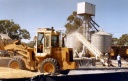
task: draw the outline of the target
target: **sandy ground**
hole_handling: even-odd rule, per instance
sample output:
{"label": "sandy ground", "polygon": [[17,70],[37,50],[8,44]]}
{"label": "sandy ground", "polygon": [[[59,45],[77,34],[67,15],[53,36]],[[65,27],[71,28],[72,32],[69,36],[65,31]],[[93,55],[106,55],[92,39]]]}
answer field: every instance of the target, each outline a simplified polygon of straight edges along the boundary
{"label": "sandy ground", "polygon": [[0,78],[27,78],[35,76],[40,74],[42,73],[37,72],[33,72],[25,70],[21,70],[8,68],[4,67],[0,67]]}
{"label": "sandy ground", "polygon": [[[38,75],[43,74],[38,72],[33,72],[25,70],[20,70],[3,67],[0,67],[0,79],[3,78],[1,79],[6,78],[28,78]],[[110,68],[107,66],[102,66],[101,63],[96,63],[96,66],[94,67],[99,68],[107,68],[105,67]],[[124,61],[122,61],[122,67],[128,67],[128,62]],[[112,64],[116,67],[118,67],[118,64],[116,60],[112,60]]]}

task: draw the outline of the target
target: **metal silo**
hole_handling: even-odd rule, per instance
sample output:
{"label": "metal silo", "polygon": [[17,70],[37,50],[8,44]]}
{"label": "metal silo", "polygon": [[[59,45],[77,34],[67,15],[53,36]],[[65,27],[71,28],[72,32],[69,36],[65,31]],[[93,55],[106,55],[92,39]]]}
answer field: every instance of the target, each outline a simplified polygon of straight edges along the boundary
{"label": "metal silo", "polygon": [[76,54],[75,56],[75,50],[79,51],[78,50],[80,51],[81,43],[79,40],[77,40],[76,36],[72,34],[68,35],[67,36],[66,43],[66,47],[71,48],[73,48],[74,56],[75,58]]}
{"label": "metal silo", "polygon": [[98,50],[99,48],[99,52],[100,51],[103,53],[110,53],[111,49],[112,35],[112,34],[107,33],[103,31],[100,31],[92,35],[91,40],[91,44],[93,44]]}
{"label": "metal silo", "polygon": [[72,35],[67,35],[67,39],[66,46],[69,48],[73,48],[73,50],[79,49],[79,48],[81,44],[79,40],[77,40],[77,39],[74,35],[70,34]]}

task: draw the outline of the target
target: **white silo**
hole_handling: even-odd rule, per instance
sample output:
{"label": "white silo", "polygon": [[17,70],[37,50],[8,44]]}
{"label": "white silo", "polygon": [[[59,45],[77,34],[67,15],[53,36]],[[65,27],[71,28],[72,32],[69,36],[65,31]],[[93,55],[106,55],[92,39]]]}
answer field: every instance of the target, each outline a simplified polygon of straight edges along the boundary
{"label": "white silo", "polygon": [[[81,43],[76,37],[77,36],[73,35],[74,33],[73,33],[69,35],[68,33],[66,41],[66,47],[71,48],[73,48],[73,52],[75,52],[75,50],[79,51],[78,50],[80,51]],[[75,54],[74,57],[76,56]]]}
{"label": "white silo", "polygon": [[91,44],[93,44],[98,50],[99,48],[99,52],[100,51],[103,53],[110,53],[111,49],[112,38],[112,34],[108,33],[105,32],[101,30],[101,31],[98,32],[92,35],[91,40]]}

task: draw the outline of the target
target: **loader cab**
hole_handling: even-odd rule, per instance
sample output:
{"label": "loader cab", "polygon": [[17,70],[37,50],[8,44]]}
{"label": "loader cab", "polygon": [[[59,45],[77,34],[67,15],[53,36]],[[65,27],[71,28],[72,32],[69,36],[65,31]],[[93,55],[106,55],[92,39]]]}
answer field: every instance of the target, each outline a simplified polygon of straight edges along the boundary
{"label": "loader cab", "polygon": [[34,48],[36,49],[35,52],[36,52],[36,56],[42,56],[51,55],[51,51],[53,47],[59,47],[59,35],[60,33],[53,30],[54,29],[42,28],[38,28],[37,33],[37,35],[35,39],[35,44]]}
{"label": "loader cab", "polygon": [[37,53],[42,53],[43,51],[43,49],[44,45],[43,47],[44,39],[44,33],[38,33],[37,40]]}

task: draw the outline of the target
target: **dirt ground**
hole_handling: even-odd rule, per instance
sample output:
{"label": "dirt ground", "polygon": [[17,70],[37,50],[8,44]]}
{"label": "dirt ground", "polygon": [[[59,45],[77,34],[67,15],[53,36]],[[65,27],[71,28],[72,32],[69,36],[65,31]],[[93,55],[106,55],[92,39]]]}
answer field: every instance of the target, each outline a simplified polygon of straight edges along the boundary
{"label": "dirt ground", "polygon": [[[128,68],[128,62],[127,62],[124,60],[122,60],[122,66],[120,67],[123,67]],[[100,68],[98,67],[103,68],[110,68],[107,66],[102,66],[102,64],[100,63],[96,63],[96,67]],[[112,63],[114,67],[118,67],[118,63],[117,60],[112,60]]]}
{"label": "dirt ground", "polygon": [[[28,78],[38,75],[43,74],[38,72],[33,72],[25,70],[20,70],[3,67],[0,67],[0,79],[3,78],[1,79],[6,78]],[[105,67],[110,68],[107,66],[103,66],[99,63],[96,63],[96,67],[95,65],[96,69],[98,67],[102,68],[100,67],[105,68],[107,68]],[[128,67],[128,62],[127,62],[123,60],[122,63],[122,67]],[[116,67],[118,67],[117,61],[116,60],[112,60],[112,64]]]}
{"label": "dirt ground", "polygon": [[[122,67],[128,67],[128,62],[127,62],[124,60],[122,60]],[[118,67],[118,63],[117,60],[112,60],[112,63],[117,67]]]}

